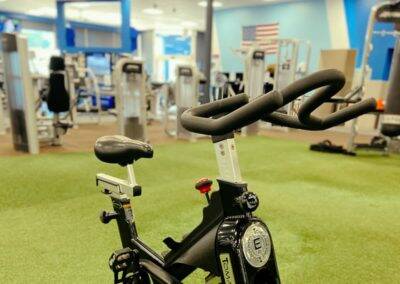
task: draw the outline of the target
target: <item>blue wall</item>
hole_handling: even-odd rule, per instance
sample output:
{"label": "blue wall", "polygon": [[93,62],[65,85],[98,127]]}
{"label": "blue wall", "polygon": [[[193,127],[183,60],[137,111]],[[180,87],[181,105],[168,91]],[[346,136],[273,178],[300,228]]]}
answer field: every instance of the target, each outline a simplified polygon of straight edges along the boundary
{"label": "blue wall", "polygon": [[[359,68],[361,64],[365,35],[366,31],[371,8],[379,1],[373,0],[344,0],[348,27],[349,37],[351,47],[357,50],[357,65]],[[375,35],[372,42],[374,48],[370,57],[369,64],[372,69],[372,79],[377,80],[387,80],[389,75],[392,52],[395,44],[395,39],[391,36],[387,36],[383,37]],[[375,30],[386,30],[393,31],[393,24],[381,23],[377,23],[375,26]]]}
{"label": "blue wall", "polygon": [[242,26],[272,23],[279,22],[280,26],[279,38],[294,38],[311,41],[312,46],[311,71],[317,70],[319,62],[320,49],[329,49],[331,46],[328,19],[325,0],[306,0],[301,2],[287,3],[232,9],[217,11],[215,15],[216,26],[218,31],[219,43],[220,47],[223,70],[227,72],[236,72],[243,71],[243,61],[231,50],[240,48],[242,33]]}

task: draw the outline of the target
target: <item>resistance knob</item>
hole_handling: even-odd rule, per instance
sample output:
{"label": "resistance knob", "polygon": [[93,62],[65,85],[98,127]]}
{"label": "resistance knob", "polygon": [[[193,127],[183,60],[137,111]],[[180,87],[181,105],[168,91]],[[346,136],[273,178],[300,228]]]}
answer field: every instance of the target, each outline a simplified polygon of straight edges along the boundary
{"label": "resistance knob", "polygon": [[258,208],[259,204],[259,200],[256,194],[255,194],[251,192],[244,192],[241,196],[236,199],[237,202],[242,210],[246,212],[253,212]]}
{"label": "resistance knob", "polygon": [[103,211],[101,212],[100,213],[100,217],[99,215],[100,221],[104,224],[108,224],[111,220],[116,219],[116,217],[119,215],[115,212],[109,212]]}

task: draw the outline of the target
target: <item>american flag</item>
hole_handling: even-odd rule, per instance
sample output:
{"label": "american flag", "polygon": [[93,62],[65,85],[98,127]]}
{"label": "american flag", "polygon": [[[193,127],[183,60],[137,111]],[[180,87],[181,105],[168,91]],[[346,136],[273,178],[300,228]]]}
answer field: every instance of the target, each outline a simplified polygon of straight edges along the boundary
{"label": "american flag", "polygon": [[270,23],[272,24],[267,24],[252,26],[244,26],[242,29],[242,48],[247,48],[252,46],[257,43],[260,48],[265,50],[266,54],[273,54],[277,52],[278,46],[277,42],[273,40],[278,39],[279,31],[279,23]]}

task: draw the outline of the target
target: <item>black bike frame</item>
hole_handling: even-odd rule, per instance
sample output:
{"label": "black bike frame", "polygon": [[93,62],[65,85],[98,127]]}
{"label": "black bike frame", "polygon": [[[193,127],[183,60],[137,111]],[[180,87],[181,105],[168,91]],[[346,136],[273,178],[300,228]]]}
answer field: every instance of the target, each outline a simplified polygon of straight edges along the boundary
{"label": "black bike frame", "polygon": [[[271,236],[267,227],[260,219],[253,217],[251,213],[243,211],[235,200],[247,191],[247,184],[234,183],[218,180],[219,190],[212,193],[210,203],[203,211],[203,222],[197,227],[181,242],[163,258],[141,241],[138,236],[132,210],[130,199],[125,195],[110,194],[114,210],[117,214],[117,223],[123,248],[128,247],[138,252],[139,258],[153,262],[180,281],[184,279],[197,268],[202,268],[224,279],[224,283],[228,283],[229,279],[235,279],[237,283],[280,283],[279,275]],[[243,234],[250,224],[258,223],[265,227],[268,232],[271,243],[271,252],[267,264],[260,268],[254,268],[246,262],[241,251],[240,241]],[[211,239],[213,245],[208,242],[207,248],[201,247],[197,250],[196,245],[205,239]],[[192,259],[181,260],[183,255],[193,255]]]}

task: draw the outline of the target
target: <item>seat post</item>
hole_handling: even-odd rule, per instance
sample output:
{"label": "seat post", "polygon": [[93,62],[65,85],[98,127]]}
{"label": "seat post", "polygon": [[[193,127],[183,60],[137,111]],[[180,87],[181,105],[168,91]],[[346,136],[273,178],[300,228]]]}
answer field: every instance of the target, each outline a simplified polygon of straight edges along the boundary
{"label": "seat post", "polygon": [[227,181],[234,182],[242,182],[242,180],[236,148],[233,133],[224,136],[216,137],[212,137],[213,142],[217,160],[220,177],[221,178]]}
{"label": "seat post", "polygon": [[127,166],[128,176],[128,181],[130,184],[131,185],[137,185],[137,184],[134,172],[133,166],[132,164],[128,164]]}

